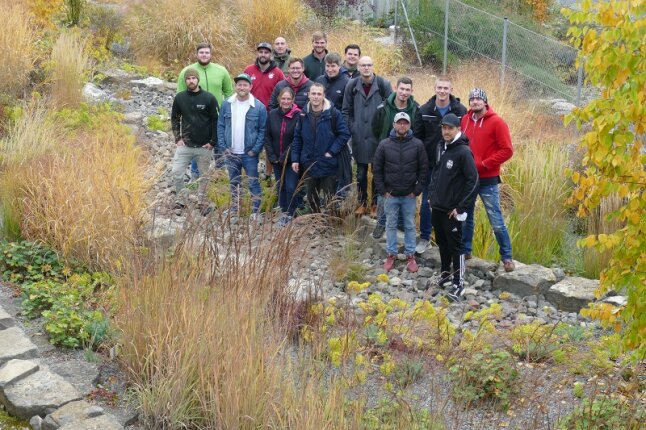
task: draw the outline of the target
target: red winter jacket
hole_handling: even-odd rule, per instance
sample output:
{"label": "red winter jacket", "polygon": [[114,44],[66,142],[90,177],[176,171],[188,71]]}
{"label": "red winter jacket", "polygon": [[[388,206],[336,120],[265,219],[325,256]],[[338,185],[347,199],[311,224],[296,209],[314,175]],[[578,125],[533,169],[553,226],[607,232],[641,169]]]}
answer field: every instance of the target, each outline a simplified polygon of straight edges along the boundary
{"label": "red winter jacket", "polygon": [[470,148],[474,156],[477,170],[480,178],[488,178],[500,176],[500,165],[512,157],[513,151],[509,129],[504,120],[500,117],[487,105],[487,111],[483,117],[475,121],[471,109],[462,117],[461,124],[461,130],[468,138],[470,142]]}
{"label": "red winter jacket", "polygon": [[252,78],[253,84],[251,92],[267,109],[269,112],[269,101],[275,86],[279,82],[285,79],[283,72],[272,61],[268,69],[263,72],[259,67],[257,63],[249,65],[244,69],[244,73],[248,74]]}

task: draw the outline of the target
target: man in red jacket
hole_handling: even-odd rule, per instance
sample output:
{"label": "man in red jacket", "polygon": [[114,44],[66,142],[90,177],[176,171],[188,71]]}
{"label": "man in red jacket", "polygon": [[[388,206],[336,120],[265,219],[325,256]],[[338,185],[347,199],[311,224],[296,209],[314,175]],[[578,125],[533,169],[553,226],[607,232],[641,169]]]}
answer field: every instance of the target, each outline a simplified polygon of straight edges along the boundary
{"label": "man in red jacket", "polygon": [[253,84],[251,94],[257,99],[262,102],[269,112],[269,101],[275,86],[279,82],[285,79],[283,72],[277,66],[274,60],[271,59],[272,51],[272,45],[266,42],[262,42],[257,45],[257,57],[255,63],[248,66],[244,69],[244,73],[248,74],[252,78]]}
{"label": "man in red jacket", "polygon": [[[508,126],[502,118],[498,116],[488,104],[487,96],[484,90],[475,87],[469,94],[469,111],[462,117],[461,124],[462,131],[469,139],[479,177],[479,187],[478,194],[482,200],[497,241],[504,269],[508,272],[513,271],[515,267],[512,257],[511,243],[501,210],[499,198],[500,166],[514,155]],[[467,259],[471,259],[473,232],[474,234],[474,204],[467,211],[467,219],[463,229],[463,252]]]}

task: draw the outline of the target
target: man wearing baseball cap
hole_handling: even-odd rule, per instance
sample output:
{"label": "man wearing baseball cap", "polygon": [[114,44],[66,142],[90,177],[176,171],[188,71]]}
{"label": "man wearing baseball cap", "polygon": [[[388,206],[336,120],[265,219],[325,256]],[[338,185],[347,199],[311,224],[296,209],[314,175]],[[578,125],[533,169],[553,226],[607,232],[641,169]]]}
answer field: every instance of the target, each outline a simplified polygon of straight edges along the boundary
{"label": "man wearing baseball cap", "polygon": [[398,251],[397,236],[397,228],[398,218],[402,216],[404,227],[404,252],[407,258],[406,269],[410,272],[417,272],[418,266],[415,260],[416,234],[415,220],[416,206],[416,197],[421,194],[428,171],[428,162],[424,146],[421,140],[414,137],[411,128],[411,118],[406,112],[400,112],[395,115],[393,123],[393,130],[388,137],[380,142],[375,152],[373,168],[373,175],[377,194],[384,198],[384,210],[386,214],[386,243],[387,257],[383,268],[387,272],[393,269]]}
{"label": "man wearing baseball cap", "polygon": [[[488,103],[487,93],[479,88],[474,88],[469,94],[469,111],[462,117],[461,126],[463,133],[468,137],[480,180],[478,192],[482,200],[499,247],[500,256],[505,271],[510,272],[516,268],[513,261],[511,243],[501,210],[499,198],[500,168],[503,163],[511,158],[513,151],[510,133],[508,126],[501,117],[496,114]],[[471,259],[473,233],[474,229],[474,204],[467,208],[467,217],[463,233],[463,247],[467,259]]]}
{"label": "man wearing baseball cap", "polygon": [[269,106],[269,101],[274,88],[278,82],[282,81],[285,77],[283,73],[272,58],[272,47],[270,43],[264,42],[258,44],[256,49],[257,55],[255,63],[248,66],[243,71],[251,77],[253,83],[252,92],[253,96],[260,101],[267,107]]}
{"label": "man wearing baseball cap", "polygon": [[441,274],[439,283],[441,287],[445,282],[452,281],[451,287],[447,295],[450,300],[457,302],[464,292],[464,282],[463,278],[465,267],[462,249],[462,231],[464,222],[467,217],[467,209],[473,206],[478,191],[478,176],[473,156],[469,147],[469,141],[460,131],[460,120],[455,114],[449,113],[442,118],[441,123],[442,142],[436,146],[436,153],[434,157],[436,164],[433,168],[430,189],[431,220],[440,254],[441,262]]}
{"label": "man wearing baseball cap", "polygon": [[267,115],[266,107],[251,94],[252,86],[252,78],[247,74],[243,73],[234,78],[235,86],[235,94],[226,99],[223,103],[217,126],[218,144],[224,156],[230,179],[231,201],[230,215],[236,218],[239,210],[239,198],[242,170],[246,173],[252,198],[252,220],[260,221],[259,214],[262,196],[262,192],[258,177],[258,159],[264,143]]}

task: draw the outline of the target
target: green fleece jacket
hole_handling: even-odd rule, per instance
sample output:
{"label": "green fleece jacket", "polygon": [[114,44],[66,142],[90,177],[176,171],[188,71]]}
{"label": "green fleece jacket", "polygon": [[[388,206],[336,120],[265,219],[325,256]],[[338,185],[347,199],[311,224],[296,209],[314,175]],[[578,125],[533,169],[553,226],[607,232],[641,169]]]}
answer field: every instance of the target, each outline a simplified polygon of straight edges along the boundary
{"label": "green fleece jacket", "polygon": [[378,142],[389,137],[390,132],[393,128],[393,121],[396,114],[400,112],[404,112],[408,114],[411,119],[411,125],[419,106],[412,95],[408,98],[406,109],[399,109],[395,104],[396,92],[392,92],[387,98],[377,109],[372,121],[372,131]]}
{"label": "green fleece jacket", "polygon": [[220,107],[225,97],[231,96],[234,92],[232,81],[230,76],[226,68],[216,63],[210,63],[206,66],[202,66],[199,61],[184,68],[179,74],[177,84],[177,93],[187,89],[184,77],[185,71],[189,68],[193,68],[199,73],[199,84],[200,88],[211,93],[215,96]]}

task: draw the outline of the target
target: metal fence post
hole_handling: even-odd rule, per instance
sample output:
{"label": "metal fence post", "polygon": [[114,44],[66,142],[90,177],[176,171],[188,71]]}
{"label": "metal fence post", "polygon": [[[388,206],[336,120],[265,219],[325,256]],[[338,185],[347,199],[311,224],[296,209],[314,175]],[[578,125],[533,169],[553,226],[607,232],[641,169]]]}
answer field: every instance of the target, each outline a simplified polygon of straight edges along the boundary
{"label": "metal fence post", "polygon": [[445,75],[447,74],[448,52],[448,33],[449,11],[449,0],[445,0],[445,11],[444,30],[443,53],[443,74]]}
{"label": "metal fence post", "polygon": [[507,17],[505,17],[503,23],[502,49],[502,56],[501,61],[502,65],[501,72],[501,87],[504,87],[505,72],[506,64],[507,48],[507,44],[508,24],[509,22]]}
{"label": "metal fence post", "polygon": [[583,69],[583,63],[581,60],[581,62],[578,69],[577,78],[577,88],[576,105],[580,107],[581,105],[582,97],[583,75],[584,70]]}
{"label": "metal fence post", "polygon": [[397,41],[397,36],[398,16],[398,3],[399,2],[395,1],[394,8],[394,42],[396,45]]}

